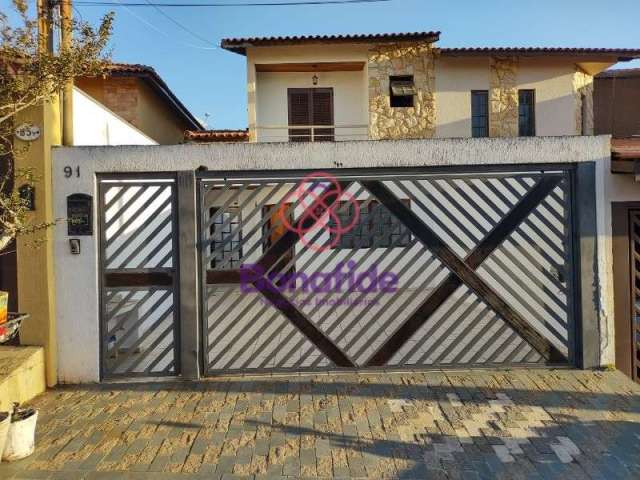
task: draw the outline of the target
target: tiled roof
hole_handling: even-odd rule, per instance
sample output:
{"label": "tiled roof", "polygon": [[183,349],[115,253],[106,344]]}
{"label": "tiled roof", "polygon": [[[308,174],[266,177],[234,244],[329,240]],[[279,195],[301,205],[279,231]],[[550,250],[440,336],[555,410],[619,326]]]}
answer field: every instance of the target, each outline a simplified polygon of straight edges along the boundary
{"label": "tiled roof", "polygon": [[640,77],[640,68],[633,68],[631,69],[621,69],[607,70],[602,72],[595,77],[599,78],[625,78]]}
{"label": "tiled roof", "polygon": [[369,34],[352,34],[318,35],[284,36],[258,37],[234,38],[226,38],[221,41],[221,48],[241,54],[245,54],[247,47],[256,46],[294,45],[301,44],[326,43],[334,44],[337,43],[379,43],[418,40],[434,42],[439,39],[440,31],[429,31],[427,32],[387,33]]}
{"label": "tiled roof", "polygon": [[628,159],[640,159],[640,137],[636,138],[612,139],[611,144],[612,158],[621,160]]}
{"label": "tiled roof", "polygon": [[224,142],[243,142],[248,141],[249,137],[248,130],[231,130],[226,129],[222,130],[213,130],[191,131],[185,131],[185,140],[197,143]]}
{"label": "tiled roof", "polygon": [[459,48],[440,48],[440,54],[448,56],[483,55],[546,55],[581,56],[586,55],[609,56],[613,56],[621,58],[640,58],[640,49],[618,48],[573,48],[551,47],[463,47]]}
{"label": "tiled roof", "polygon": [[202,125],[178,98],[155,70],[149,66],[140,64],[112,63],[106,67],[110,75],[117,76],[134,76],[146,79],[158,94],[166,99],[172,105],[174,109],[190,126],[194,130],[202,129]]}

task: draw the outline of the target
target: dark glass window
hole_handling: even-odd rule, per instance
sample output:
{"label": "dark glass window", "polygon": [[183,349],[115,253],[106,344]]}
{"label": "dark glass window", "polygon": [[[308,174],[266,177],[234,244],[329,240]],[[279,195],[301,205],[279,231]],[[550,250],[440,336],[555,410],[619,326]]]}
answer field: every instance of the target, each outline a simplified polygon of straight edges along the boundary
{"label": "dark glass window", "polygon": [[390,76],[390,107],[414,107],[414,95],[416,94],[413,76],[409,75],[405,76]]}
{"label": "dark glass window", "polygon": [[[211,239],[210,250],[212,257],[210,262],[211,268],[220,268],[231,269],[240,267],[242,255],[242,235],[240,226],[241,222],[241,213],[239,209],[234,207],[227,207],[224,212],[217,214],[209,229]],[[215,216],[218,210],[216,207],[210,209],[210,218]]]}
{"label": "dark glass window", "polygon": [[534,90],[518,90],[519,112],[519,136],[535,136],[535,94]]}
{"label": "dark glass window", "polygon": [[[369,201],[357,201],[360,208],[359,220],[351,230],[342,234],[334,248],[347,249],[372,248],[405,247],[411,244],[412,238],[408,229],[385,207],[375,200]],[[337,214],[342,226],[351,225],[355,214],[355,208],[352,203],[341,203],[337,210]],[[335,241],[335,234],[331,233],[331,242]],[[330,220],[330,225],[335,226],[335,220]],[[403,201],[408,205],[408,200]]]}
{"label": "dark glass window", "polygon": [[489,125],[488,102],[488,91],[484,90],[476,90],[471,92],[471,110],[472,132],[472,137],[489,137]]}

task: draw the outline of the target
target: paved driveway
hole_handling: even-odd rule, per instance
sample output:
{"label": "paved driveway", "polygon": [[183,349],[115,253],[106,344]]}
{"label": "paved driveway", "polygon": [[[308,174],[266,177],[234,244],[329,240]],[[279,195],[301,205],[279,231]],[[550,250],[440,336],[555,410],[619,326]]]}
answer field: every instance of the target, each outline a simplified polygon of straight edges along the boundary
{"label": "paved driveway", "polygon": [[234,377],[194,383],[130,384],[72,387],[53,389],[33,402],[41,411],[36,453],[26,461],[0,465],[0,478],[112,479],[237,478],[463,478],[600,479],[640,478],[640,388],[616,372],[521,370],[517,371],[420,372],[271,377]]}

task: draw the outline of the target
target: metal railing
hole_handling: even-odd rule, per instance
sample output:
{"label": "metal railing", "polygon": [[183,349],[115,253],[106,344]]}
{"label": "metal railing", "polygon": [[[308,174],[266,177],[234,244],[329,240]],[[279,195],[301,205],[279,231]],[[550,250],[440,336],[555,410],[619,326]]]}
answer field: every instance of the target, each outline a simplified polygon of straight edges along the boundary
{"label": "metal railing", "polygon": [[364,124],[343,124],[341,125],[261,125],[256,127],[256,142],[301,142],[340,141],[368,140],[368,125]]}

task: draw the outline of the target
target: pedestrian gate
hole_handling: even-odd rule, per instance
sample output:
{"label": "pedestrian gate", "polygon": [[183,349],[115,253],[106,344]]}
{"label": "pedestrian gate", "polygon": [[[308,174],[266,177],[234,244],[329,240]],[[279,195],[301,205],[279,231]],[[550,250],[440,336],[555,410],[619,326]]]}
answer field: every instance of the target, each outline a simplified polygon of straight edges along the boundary
{"label": "pedestrian gate", "polygon": [[572,172],[568,170],[512,170],[500,171],[402,170],[261,174],[199,174],[199,220],[202,291],[201,331],[204,372],[256,371],[415,366],[454,367],[574,363],[574,274],[572,258]]}
{"label": "pedestrian gate", "polygon": [[99,188],[101,287],[101,372],[103,378],[123,376],[166,376],[179,374],[180,369],[178,350],[177,285],[176,185],[173,178],[159,178],[139,177],[131,178],[105,177],[99,179]]}

